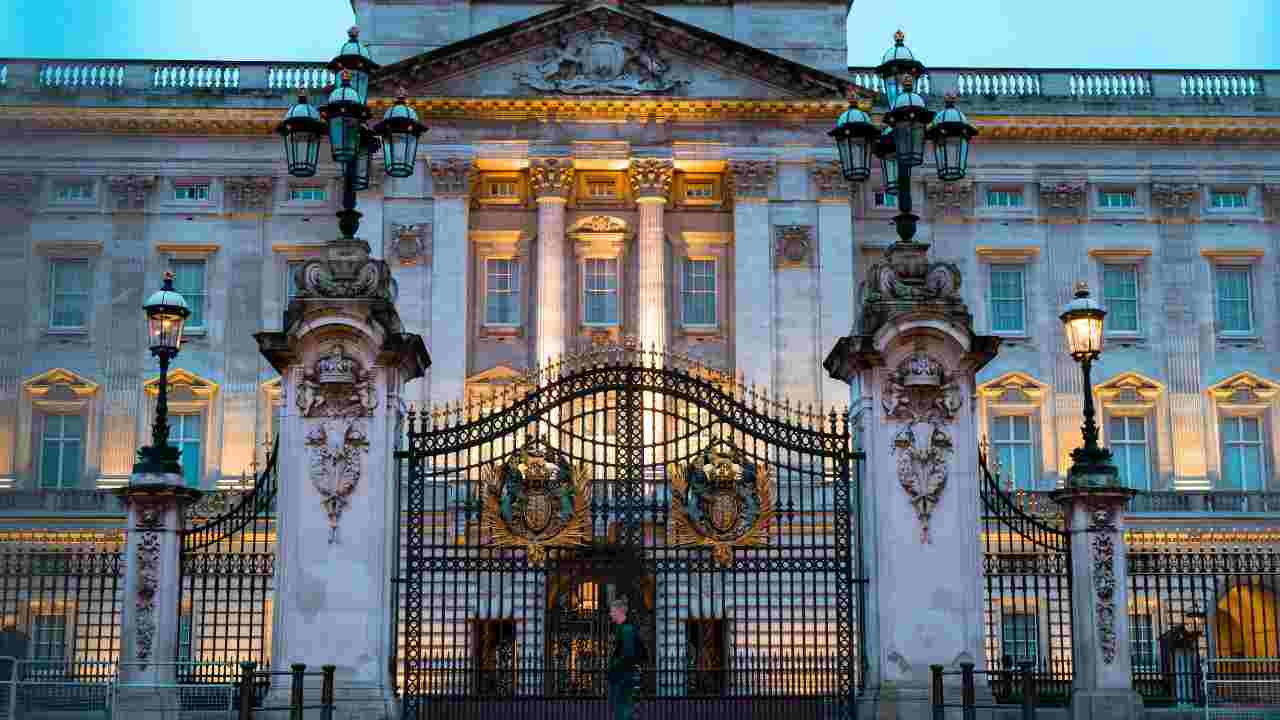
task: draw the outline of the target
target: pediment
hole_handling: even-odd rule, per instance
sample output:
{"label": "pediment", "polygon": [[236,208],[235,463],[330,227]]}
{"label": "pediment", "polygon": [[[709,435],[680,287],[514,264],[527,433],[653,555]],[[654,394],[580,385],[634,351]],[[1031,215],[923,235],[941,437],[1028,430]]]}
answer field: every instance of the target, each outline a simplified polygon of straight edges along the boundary
{"label": "pediment", "polygon": [[371,94],[391,97],[402,86],[410,96],[463,97],[635,97],[793,99],[845,97],[854,87],[850,82],[626,2],[565,5],[534,17],[383,67],[371,80]]}
{"label": "pediment", "polygon": [[1241,371],[1207,388],[1210,395],[1220,403],[1246,404],[1271,401],[1280,391],[1280,385],[1259,376],[1249,371]]}
{"label": "pediment", "polygon": [[1164,390],[1164,384],[1136,372],[1123,372],[1102,383],[1095,386],[1095,391],[1102,403],[1139,405],[1152,403],[1156,401]]}
{"label": "pediment", "polygon": [[[218,387],[217,383],[199,376],[185,369],[179,368],[168,371],[168,383],[170,391],[181,388],[188,390],[193,397],[201,399],[207,399],[215,393]],[[144,390],[148,395],[158,396],[160,376],[155,376],[144,382]]]}
{"label": "pediment", "polygon": [[23,386],[31,395],[41,396],[46,395],[54,388],[60,386],[67,388],[75,397],[85,397],[93,395],[98,390],[98,384],[72,371],[61,368],[55,368],[34,376],[24,381]]}
{"label": "pediment", "polygon": [[515,369],[507,365],[498,365],[487,370],[474,374],[467,379],[467,383],[499,385],[510,385],[523,383],[527,378],[527,373]]}
{"label": "pediment", "polygon": [[978,386],[978,393],[989,400],[1006,403],[1040,403],[1048,386],[1025,373],[1015,371],[1004,374],[992,380]]}

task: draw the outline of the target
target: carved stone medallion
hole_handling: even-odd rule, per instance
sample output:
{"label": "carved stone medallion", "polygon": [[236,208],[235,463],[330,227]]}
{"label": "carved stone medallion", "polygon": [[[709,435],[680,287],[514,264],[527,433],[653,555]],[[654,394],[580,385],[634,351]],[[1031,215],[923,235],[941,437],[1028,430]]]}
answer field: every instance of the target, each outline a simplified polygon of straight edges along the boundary
{"label": "carved stone medallion", "polygon": [[660,57],[656,47],[651,39],[636,41],[629,38],[617,37],[605,30],[596,30],[569,38],[562,37],[532,65],[528,72],[516,73],[516,81],[538,91],[576,95],[589,94],[631,95],[669,93],[688,83],[687,79],[673,77],[669,62]]}
{"label": "carved stone medallion", "polygon": [[296,404],[303,417],[369,417],[377,406],[377,402],[372,375],[364,369],[360,362],[346,353],[341,343],[335,343],[327,352],[319,357],[311,370],[305,371],[297,389]]}
{"label": "carved stone medallion", "polygon": [[724,567],[733,564],[733,547],[750,547],[763,543],[769,527],[776,515],[772,498],[772,489],[766,467],[749,462],[741,451],[721,441],[706,449],[696,458],[684,466],[672,465],[669,469],[672,492],[672,522],[670,531],[672,544],[699,546],[710,549],[715,560]]}
{"label": "carved stone medallion", "polygon": [[775,266],[781,268],[792,268],[811,267],[813,263],[813,227],[809,225],[788,225],[775,227]]}
{"label": "carved stone medallion", "polygon": [[349,498],[358,486],[362,472],[362,460],[368,449],[368,438],[361,421],[354,420],[347,423],[345,431],[332,443],[329,425],[323,421],[316,423],[306,437],[306,444],[310,450],[312,485],[321,496],[321,505],[327,515],[330,529],[329,543],[337,542],[339,519],[349,503]]}

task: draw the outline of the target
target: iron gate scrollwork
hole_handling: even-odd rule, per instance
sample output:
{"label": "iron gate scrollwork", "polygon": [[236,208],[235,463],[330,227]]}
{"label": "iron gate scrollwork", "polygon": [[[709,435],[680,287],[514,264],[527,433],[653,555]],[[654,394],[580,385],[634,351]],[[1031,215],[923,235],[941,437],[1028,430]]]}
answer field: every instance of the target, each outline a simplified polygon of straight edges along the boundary
{"label": "iron gate scrollwork", "polygon": [[609,602],[622,596],[649,656],[641,678],[641,717],[740,717],[744,711],[779,711],[796,718],[851,719],[861,657],[859,637],[861,594],[854,547],[859,456],[852,452],[846,416],[806,412],[772,400],[686,357],[624,345],[594,346],[526,377],[525,390],[476,405],[409,413],[406,449],[396,455],[407,471],[400,474],[396,680],[405,716],[604,718],[607,663],[614,633],[608,616]]}

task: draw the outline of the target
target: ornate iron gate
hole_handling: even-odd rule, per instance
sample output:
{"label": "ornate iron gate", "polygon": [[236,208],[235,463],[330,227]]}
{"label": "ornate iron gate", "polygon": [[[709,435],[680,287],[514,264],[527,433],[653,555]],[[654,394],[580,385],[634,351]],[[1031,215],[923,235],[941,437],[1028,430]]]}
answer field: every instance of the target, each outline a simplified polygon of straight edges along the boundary
{"label": "ornate iron gate", "polygon": [[861,587],[855,571],[856,468],[845,416],[813,414],[778,403],[684,357],[614,345],[594,347],[527,378],[524,390],[477,405],[409,414],[408,449],[397,456],[408,467],[399,495],[398,686],[406,717],[505,717],[605,718],[605,678],[612,631],[607,614],[611,599],[624,597],[651,657],[642,679],[642,717],[742,717],[744,712],[797,718],[851,718],[861,649],[858,634]]}
{"label": "ornate iron gate", "polygon": [[[1033,662],[1038,677],[1041,704],[1065,704],[1069,698],[1072,676],[1071,563],[1069,538],[1055,504],[1040,514],[1019,502],[1019,495],[1000,486],[998,463],[994,474],[989,469],[985,444],[979,451],[983,513],[982,539],[986,596],[985,647],[989,671],[1015,671],[1020,663]],[[1011,676],[993,675],[993,691],[1000,702],[1010,702],[1018,690]]]}

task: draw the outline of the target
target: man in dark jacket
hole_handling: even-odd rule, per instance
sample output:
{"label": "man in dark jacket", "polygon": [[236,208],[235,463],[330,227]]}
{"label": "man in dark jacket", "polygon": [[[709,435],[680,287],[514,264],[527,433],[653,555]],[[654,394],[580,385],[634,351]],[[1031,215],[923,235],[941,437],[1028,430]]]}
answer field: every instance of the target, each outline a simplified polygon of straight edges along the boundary
{"label": "man in dark jacket", "polygon": [[613,649],[609,661],[607,678],[608,686],[608,701],[613,720],[633,720],[635,697],[639,683],[638,674],[644,661],[644,651],[635,626],[626,621],[628,606],[626,598],[622,597],[612,601],[610,608],[610,616],[616,627]]}

